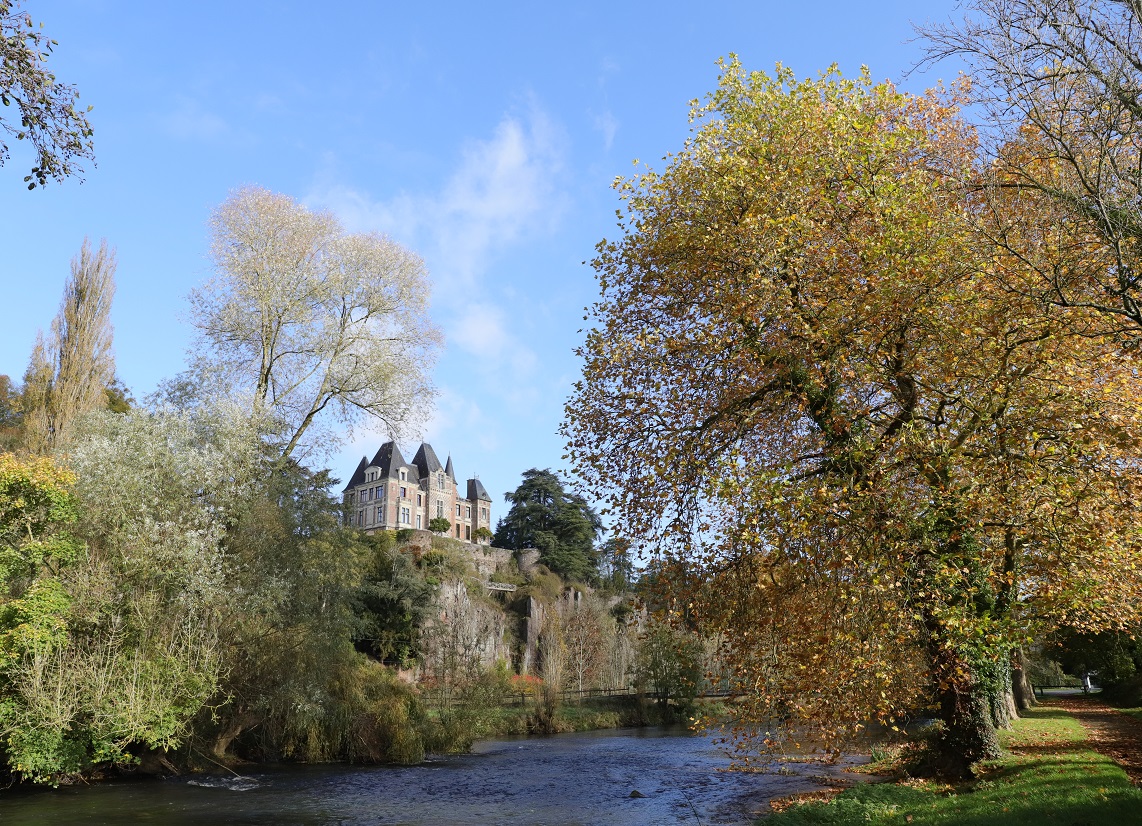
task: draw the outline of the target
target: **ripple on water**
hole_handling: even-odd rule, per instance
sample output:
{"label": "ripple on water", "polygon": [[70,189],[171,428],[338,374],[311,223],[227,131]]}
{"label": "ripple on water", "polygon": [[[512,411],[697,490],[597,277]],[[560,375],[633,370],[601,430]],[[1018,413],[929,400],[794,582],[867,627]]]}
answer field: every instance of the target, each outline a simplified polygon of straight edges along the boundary
{"label": "ripple on water", "polygon": [[659,731],[627,730],[484,742],[470,755],[434,758],[429,764],[413,767],[283,766],[240,777],[202,776],[164,781],[117,783],[30,793],[0,793],[0,825],[21,826],[152,823],[167,826],[221,826],[225,824],[303,826],[434,826],[438,824],[545,824],[549,826],[675,824],[694,824],[697,820],[708,826],[745,826],[766,809],[769,797],[820,787],[804,775],[821,774],[821,767],[797,767],[794,776],[724,772],[729,757],[706,738]]}

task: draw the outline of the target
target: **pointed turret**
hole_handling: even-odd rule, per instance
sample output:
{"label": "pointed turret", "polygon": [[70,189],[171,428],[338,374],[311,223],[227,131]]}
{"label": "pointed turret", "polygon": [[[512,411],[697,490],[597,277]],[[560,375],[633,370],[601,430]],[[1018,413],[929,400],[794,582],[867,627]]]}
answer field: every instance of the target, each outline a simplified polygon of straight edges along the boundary
{"label": "pointed turret", "polygon": [[455,485],[456,479],[453,464],[450,454],[448,455],[445,471],[447,475]]}
{"label": "pointed turret", "polygon": [[427,479],[434,473],[443,469],[435,452],[430,444],[423,442],[420,447],[415,456],[412,463],[417,467],[421,479]]}
{"label": "pointed turret", "polygon": [[394,441],[390,441],[382,444],[371,464],[379,468],[382,477],[390,479],[398,479],[399,471],[406,463]]}

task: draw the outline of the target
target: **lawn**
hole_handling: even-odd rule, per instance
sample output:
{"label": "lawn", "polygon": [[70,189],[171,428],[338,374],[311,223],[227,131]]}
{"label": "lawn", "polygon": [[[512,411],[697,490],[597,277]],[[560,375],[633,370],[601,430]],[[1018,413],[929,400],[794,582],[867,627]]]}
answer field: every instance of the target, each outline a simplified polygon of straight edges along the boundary
{"label": "lawn", "polygon": [[768,826],[792,826],[796,824],[889,824],[979,826],[1043,826],[1047,824],[1086,826],[1142,824],[1142,790],[1135,788],[1117,764],[1089,748],[1084,730],[1075,718],[1060,710],[1042,706],[1031,711],[1001,738],[1009,756],[983,765],[979,780],[953,788],[946,784],[912,780],[859,786],[828,802],[796,806],[762,821]]}

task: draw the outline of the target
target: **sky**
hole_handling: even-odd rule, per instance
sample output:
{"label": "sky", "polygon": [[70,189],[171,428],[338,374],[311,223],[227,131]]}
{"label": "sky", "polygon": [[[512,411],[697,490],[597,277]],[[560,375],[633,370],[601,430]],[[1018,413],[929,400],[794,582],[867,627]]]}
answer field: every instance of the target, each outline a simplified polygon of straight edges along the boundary
{"label": "sky", "polygon": [[[432,318],[445,335],[445,347],[432,374],[439,395],[423,404],[419,436],[453,459],[460,482],[477,474],[499,504],[529,468],[567,469],[557,428],[579,367],[574,351],[583,339],[584,308],[599,296],[590,260],[597,242],[619,236],[613,180],[636,173],[635,160],[656,169],[688,136],[688,103],[716,87],[718,57],[737,52],[746,68],[770,70],[780,61],[801,76],[814,76],[834,62],[848,75],[867,64],[873,76],[916,92],[957,74],[954,64],[910,73],[924,53],[911,25],[955,17],[955,0],[853,2],[626,2],[530,3],[256,2],[132,3],[107,0],[26,0],[23,6],[59,44],[48,62],[60,81],[77,85],[95,131],[96,164],[83,177],[28,192],[21,181],[32,163],[17,144],[0,174],[6,245],[0,268],[0,373],[22,378],[37,330],[48,328],[83,237],[104,238],[119,252],[113,320],[118,375],[138,399],[184,368],[193,340],[185,296],[210,275],[207,220],[235,188],[258,185],[336,214],[349,231],[380,231],[422,255],[433,280]],[[362,455],[372,456],[388,434],[361,426],[321,461],[346,480]],[[414,435],[398,443],[409,459],[420,441]]]}

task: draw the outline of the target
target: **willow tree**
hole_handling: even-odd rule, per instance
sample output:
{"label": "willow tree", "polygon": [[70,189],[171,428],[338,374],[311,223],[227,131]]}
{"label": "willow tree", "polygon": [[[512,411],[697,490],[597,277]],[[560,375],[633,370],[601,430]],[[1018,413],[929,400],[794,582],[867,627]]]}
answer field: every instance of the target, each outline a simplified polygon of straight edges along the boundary
{"label": "willow tree", "polygon": [[113,332],[110,315],[115,289],[116,254],[103,239],[97,250],[93,250],[88,239],[84,239],[80,252],[73,260],[59,311],[53,321],[47,338],[38,336],[25,377],[23,396],[23,424],[25,445],[34,453],[46,453],[67,444],[77,421],[84,415],[107,406],[107,390],[115,383],[115,366],[112,348]]}
{"label": "willow tree", "polygon": [[334,216],[325,212],[312,212],[289,197],[258,188],[237,190],[213,212],[211,253],[215,275],[191,294],[192,316],[200,335],[198,354],[201,365],[218,370],[230,389],[247,393],[255,412],[272,415],[278,422],[284,457],[289,457],[328,412],[347,427],[368,416],[394,433],[402,432],[433,392],[428,377],[440,336],[427,317],[429,281],[421,258],[388,238],[372,233],[347,233]]}
{"label": "willow tree", "polygon": [[936,747],[939,771],[967,776],[974,761],[996,753],[995,725],[1005,720],[1002,698],[1011,651],[1029,633],[1061,622],[1096,628],[1130,621],[1140,584],[1133,515],[1138,402],[1127,362],[1101,338],[1063,323],[1031,296],[1005,290],[994,274],[1001,253],[974,230],[986,208],[955,185],[972,172],[977,144],[947,94],[909,96],[867,77],[844,80],[833,69],[816,81],[797,81],[789,71],[747,74],[735,60],[724,65],[718,89],[692,111],[693,133],[665,169],[616,183],[627,206],[620,239],[600,242],[594,263],[603,291],[584,347],[583,375],[568,404],[564,432],[581,478],[596,479],[617,521],[615,531],[661,554],[678,616],[720,638],[746,701],[740,708],[743,743],[753,748],[780,724],[813,729],[834,747],[871,719],[890,723],[922,703],[938,703],[943,725]]}

